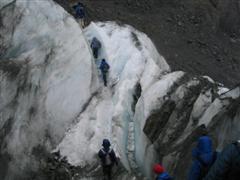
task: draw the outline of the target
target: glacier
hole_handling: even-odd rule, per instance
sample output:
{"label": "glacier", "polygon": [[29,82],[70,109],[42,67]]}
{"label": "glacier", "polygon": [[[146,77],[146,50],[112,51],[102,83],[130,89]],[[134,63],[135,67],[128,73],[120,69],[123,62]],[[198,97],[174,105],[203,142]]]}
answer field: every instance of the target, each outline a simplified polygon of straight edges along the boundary
{"label": "glacier", "polygon": [[[143,33],[128,25],[111,22],[93,22],[84,29],[61,7],[50,0],[38,1],[5,0],[0,2],[0,78],[0,176],[7,180],[45,179],[36,175],[43,163],[45,158],[40,147],[50,153],[59,151],[73,167],[79,167],[78,177],[73,179],[98,179],[101,174],[97,152],[101,147],[102,139],[109,138],[121,162],[118,168],[122,172],[116,172],[115,179],[153,179],[152,169],[153,163],[162,162],[170,174],[180,179],[186,179],[187,170],[191,159],[191,149],[199,133],[198,126],[202,124],[206,124],[214,141],[216,149],[221,150],[225,144],[240,137],[240,107],[240,86],[230,90],[208,77],[194,77],[186,72],[178,71],[172,72],[164,58],[159,54],[151,40]],[[104,87],[99,69],[99,65],[102,58],[106,59],[110,66],[110,71],[108,75],[108,87]],[[94,60],[89,44],[94,36],[101,40],[102,46],[98,59]]]}

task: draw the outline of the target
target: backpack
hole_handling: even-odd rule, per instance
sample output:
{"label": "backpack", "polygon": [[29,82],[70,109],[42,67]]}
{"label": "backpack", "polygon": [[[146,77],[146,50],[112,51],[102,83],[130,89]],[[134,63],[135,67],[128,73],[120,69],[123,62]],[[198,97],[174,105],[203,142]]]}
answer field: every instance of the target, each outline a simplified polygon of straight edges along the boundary
{"label": "backpack", "polygon": [[104,156],[104,162],[103,160],[105,166],[106,165],[111,165],[112,163],[111,157],[110,154],[112,150],[110,148],[108,152],[106,152],[102,149],[101,148],[102,153],[106,156]]}
{"label": "backpack", "polygon": [[106,72],[109,70],[109,66],[106,62],[103,67],[103,71]]}

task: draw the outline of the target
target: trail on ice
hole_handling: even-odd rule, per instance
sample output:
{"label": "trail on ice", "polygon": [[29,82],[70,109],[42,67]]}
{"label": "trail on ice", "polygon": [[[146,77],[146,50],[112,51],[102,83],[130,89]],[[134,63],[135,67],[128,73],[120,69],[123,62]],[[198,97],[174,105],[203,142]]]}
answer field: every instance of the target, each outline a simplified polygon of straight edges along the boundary
{"label": "trail on ice", "polygon": [[[149,38],[144,34],[136,30],[130,26],[125,26],[121,27],[115,23],[109,22],[105,23],[92,23],[82,31],[89,44],[94,36],[101,42],[102,46],[97,59],[92,58],[92,73],[95,74],[95,86],[97,90],[96,94],[91,97],[84,110],[76,119],[75,123],[66,134],[62,141],[57,148],[61,151],[61,155],[66,156],[69,162],[74,165],[80,167],[90,174],[99,168],[100,164],[97,155],[98,150],[100,149],[104,138],[110,139],[112,147],[120,158],[121,164],[126,172],[132,173],[139,177],[144,176],[140,173],[142,171],[136,161],[136,132],[134,120],[135,111],[135,107],[137,99],[134,99],[136,91],[136,87],[140,86],[140,91],[145,91],[164,74],[171,70],[162,56],[160,56]],[[100,63],[103,58],[109,63],[110,67],[107,79],[108,81],[108,86],[104,88],[101,73],[99,69]]]}
{"label": "trail on ice", "polygon": [[[111,91],[112,84],[110,79],[110,86],[106,87],[103,85],[101,73],[99,69],[100,62],[104,57],[107,61],[109,59],[106,52],[104,50],[104,45],[103,41],[97,32],[96,33],[90,34],[86,33],[85,36],[90,43],[92,38],[93,37],[97,37],[102,43],[102,47],[95,65],[93,67],[97,68],[99,85],[97,92],[91,97],[83,112],[82,110],[79,115],[74,122],[74,123],[67,133],[58,147],[63,155],[67,155],[68,160],[71,164],[82,167],[88,167],[87,170],[91,174],[100,169],[100,163],[97,156],[97,152],[101,147],[102,140],[106,138],[110,139],[112,143],[112,147],[115,149],[117,156],[120,156],[119,148],[116,148],[116,144],[112,139],[112,118],[113,112],[112,89]],[[85,178],[89,179],[97,177],[95,175],[85,176]],[[116,80],[113,81],[116,83]]]}
{"label": "trail on ice", "polygon": [[[128,164],[129,164],[130,171],[138,176],[143,178],[143,176],[141,172],[138,167],[135,156],[135,133],[134,122],[133,120],[134,114],[128,116],[131,117],[128,119],[127,124],[126,130],[125,132],[127,137],[127,141],[125,146],[126,152],[122,152],[120,147],[118,145],[117,138],[118,135],[113,128],[119,126],[116,121],[112,120],[116,117],[112,117],[110,125],[112,127],[111,130],[111,138],[112,145],[118,157],[121,159],[121,155],[126,154]],[[96,61],[96,66],[99,67],[102,59],[106,59],[108,63],[113,62],[115,60],[111,58],[108,54],[105,43],[110,43],[110,39],[109,41],[107,41],[108,37],[103,33],[99,33],[99,28],[93,23],[90,25],[93,27],[90,32],[89,30],[83,31],[85,32],[85,36],[90,43],[93,37],[96,37],[102,43],[102,47],[99,53],[98,59]],[[102,100],[105,100],[111,97],[112,101],[114,97],[111,95],[117,92],[114,92],[114,86],[117,85],[120,79],[120,74],[116,74],[114,77],[114,71],[113,73],[108,73],[108,88],[104,87],[101,92],[102,96]],[[102,80],[100,70],[99,72],[98,70],[100,82]],[[129,60],[127,56],[125,60],[125,62]],[[112,68],[110,63],[110,72],[111,72]],[[141,77],[144,71],[143,71],[139,77]],[[123,68],[124,69],[127,64],[125,64]],[[124,57],[124,54],[120,55]],[[114,102],[112,102],[112,105],[114,105]],[[103,82],[100,83],[103,84]],[[106,36],[104,37],[101,36]]]}

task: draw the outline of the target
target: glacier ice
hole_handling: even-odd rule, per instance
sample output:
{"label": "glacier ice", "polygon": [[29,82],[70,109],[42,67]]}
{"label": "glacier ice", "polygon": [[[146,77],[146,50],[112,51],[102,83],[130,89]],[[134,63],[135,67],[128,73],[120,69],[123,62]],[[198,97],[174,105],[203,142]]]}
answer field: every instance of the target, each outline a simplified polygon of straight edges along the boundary
{"label": "glacier ice", "polygon": [[[169,67],[163,58],[156,51],[154,46],[145,34],[141,33],[129,26],[121,27],[114,23],[108,22],[110,23],[91,23],[84,31],[89,42],[94,37],[96,37],[104,43],[98,59],[105,58],[111,66],[109,76],[110,89],[102,89],[98,98],[99,99],[94,108],[89,112],[94,120],[95,126],[90,123],[90,117],[85,117],[83,121],[79,119],[78,130],[74,128],[73,132],[69,133],[59,146],[60,151],[67,156],[70,162],[76,165],[84,166],[86,162],[89,164],[93,164],[94,156],[101,145],[101,140],[105,137],[109,138],[112,140],[114,148],[121,158],[122,162],[127,169],[130,170],[129,160],[127,155],[130,148],[131,142],[128,141],[129,137],[134,137],[129,134],[130,123],[133,122],[133,111],[132,106],[135,87],[138,82],[145,89],[158,79],[165,73],[170,71]],[[88,144],[82,142],[86,141],[89,135],[80,130],[83,127],[89,127],[85,129],[87,131],[92,128],[98,128],[92,131],[96,133],[92,137],[93,140]],[[115,83],[117,78],[117,84],[111,88],[111,84]],[[68,145],[69,143],[74,144],[75,148]],[[90,162],[82,160],[86,158],[90,160]],[[84,125],[85,121],[88,122],[88,125]],[[78,151],[78,155],[72,151]],[[102,104],[106,99],[106,103]]]}
{"label": "glacier ice", "polygon": [[[97,179],[96,175],[99,171],[100,165],[96,154],[100,147],[103,138],[109,138],[121,161],[124,172],[117,175],[116,179],[151,179],[153,176],[151,166],[157,162],[162,162],[168,171],[181,179],[185,179],[186,172],[182,168],[187,170],[190,160],[190,150],[196,136],[198,125],[205,123],[211,131],[219,149],[232,139],[239,137],[239,106],[240,87],[230,90],[221,86],[208,77],[193,77],[187,73],[181,71],[171,72],[170,67],[156,49],[154,45],[146,35],[130,26],[113,22],[92,22],[89,26],[82,30],[75,20],[59,6],[51,1],[37,1],[5,0],[0,2],[0,14],[3,24],[0,29],[0,136],[0,168],[4,169],[0,174],[3,179],[29,179],[31,173],[37,171],[41,163],[32,150],[40,145],[50,152],[60,150],[62,156],[66,156],[68,161],[73,165],[79,167],[85,172],[80,179]],[[109,86],[104,88],[98,67],[102,58],[106,59],[110,66],[110,71],[108,76]],[[88,44],[93,37],[97,37],[103,44],[97,61],[93,58]],[[222,133],[217,132],[219,128]]]}
{"label": "glacier ice", "polygon": [[[46,146],[47,149],[51,149],[56,146],[63,137],[65,132],[69,127],[97,88],[97,78],[92,71],[95,65],[92,61],[92,57],[86,40],[82,33],[81,29],[74,19],[59,6],[51,1],[14,1],[0,10],[3,15],[3,26],[13,30],[6,32],[4,29],[0,31],[1,37],[6,37],[1,40],[1,44],[8,48],[1,52],[1,63],[9,63],[1,69],[1,83],[0,90],[1,128],[7,128],[3,137],[6,144],[0,151],[8,153],[12,158],[6,178],[12,179],[29,168],[29,165],[34,158],[31,152],[32,148],[40,144]],[[20,72],[11,72],[14,66]],[[14,19],[11,17],[17,17],[20,19]],[[13,74],[13,80],[9,74]],[[35,168],[34,163],[31,167]]]}

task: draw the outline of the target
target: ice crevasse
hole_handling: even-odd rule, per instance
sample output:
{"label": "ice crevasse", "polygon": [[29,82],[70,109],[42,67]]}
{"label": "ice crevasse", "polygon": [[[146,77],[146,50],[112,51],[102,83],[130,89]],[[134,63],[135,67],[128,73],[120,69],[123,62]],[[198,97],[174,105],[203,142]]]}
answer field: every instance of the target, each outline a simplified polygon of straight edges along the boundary
{"label": "ice crevasse", "polygon": [[[181,168],[190,165],[190,152],[198,126],[204,122],[212,132],[217,146],[221,149],[230,139],[239,138],[239,117],[240,109],[238,108],[240,92],[239,86],[227,93],[220,95],[227,90],[207,77],[194,77],[182,71],[171,72],[170,68],[164,59],[157,51],[150,39],[143,33],[127,25],[120,25],[114,22],[104,22],[92,23],[82,30],[75,20],[59,6],[51,1],[37,1],[5,0],[0,2],[0,15],[2,19],[2,24],[0,30],[0,73],[1,77],[0,88],[0,111],[1,115],[0,124],[0,170],[0,175],[5,179],[26,179],[30,177],[31,172],[38,171],[39,163],[38,154],[34,153],[40,144],[50,152],[60,150],[62,156],[66,156],[70,164],[80,167],[93,175],[91,179],[99,179],[93,174],[99,167],[99,162],[96,154],[101,146],[102,138],[109,138],[120,159],[125,171],[131,173],[135,176],[150,179],[152,175],[152,164],[161,161],[170,173],[184,180],[187,172]],[[98,67],[102,58],[106,59],[110,66],[108,78],[108,87],[104,87]],[[94,36],[101,40],[102,46],[98,59],[93,59],[89,43]],[[130,179],[121,173],[118,179]],[[220,136],[216,129],[221,128],[223,132]],[[229,117],[229,110],[234,113]]]}

